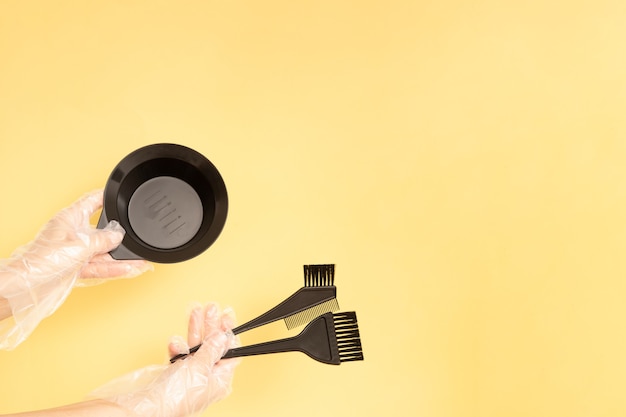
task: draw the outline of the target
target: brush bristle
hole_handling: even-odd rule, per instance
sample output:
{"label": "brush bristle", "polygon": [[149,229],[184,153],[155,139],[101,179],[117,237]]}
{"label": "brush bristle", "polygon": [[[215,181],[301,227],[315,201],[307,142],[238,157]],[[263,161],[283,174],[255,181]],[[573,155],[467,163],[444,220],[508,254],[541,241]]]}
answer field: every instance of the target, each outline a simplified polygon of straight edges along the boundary
{"label": "brush bristle", "polygon": [[290,316],[284,319],[287,329],[290,330],[294,328],[308,323],[314,319],[326,313],[338,311],[339,307],[337,299],[335,298],[324,302]]}
{"label": "brush bristle", "polygon": [[330,286],[334,285],[334,274],[335,264],[320,264],[318,265],[304,265],[304,286],[308,287],[319,286]]}
{"label": "brush bristle", "polygon": [[339,313],[333,314],[333,318],[339,353],[340,362],[357,361],[364,359],[356,315],[356,312],[343,312]]}

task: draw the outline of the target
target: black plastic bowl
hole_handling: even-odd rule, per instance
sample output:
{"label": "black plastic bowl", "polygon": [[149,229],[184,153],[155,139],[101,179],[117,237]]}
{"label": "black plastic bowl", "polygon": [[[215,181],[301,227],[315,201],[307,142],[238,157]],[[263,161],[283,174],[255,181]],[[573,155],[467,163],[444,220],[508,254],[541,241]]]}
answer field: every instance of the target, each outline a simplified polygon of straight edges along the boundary
{"label": "black plastic bowl", "polygon": [[144,259],[159,263],[172,263],[184,261],[199,255],[215,242],[225,224],[228,208],[228,199],[225,184],[219,172],[209,160],[195,150],[176,144],[154,144],[136,150],[124,158],[113,170],[107,182],[104,193],[104,205],[97,227],[102,229],[110,220],[117,220],[127,232],[121,245],[110,253],[114,259]]}

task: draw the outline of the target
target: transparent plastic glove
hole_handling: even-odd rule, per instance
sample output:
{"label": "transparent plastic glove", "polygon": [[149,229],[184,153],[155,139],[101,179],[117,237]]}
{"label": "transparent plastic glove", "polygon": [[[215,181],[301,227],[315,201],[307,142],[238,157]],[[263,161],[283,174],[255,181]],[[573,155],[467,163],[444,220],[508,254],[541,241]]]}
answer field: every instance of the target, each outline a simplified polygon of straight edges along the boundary
{"label": "transparent plastic glove", "polygon": [[90,217],[103,205],[103,190],[99,190],[87,194],[70,206],[57,213],[39,232],[33,241],[17,249],[9,259],[0,260],[0,306],[0,349],[13,349],[30,334],[42,320],[52,314],[64,301],[80,278],[86,281],[93,279],[98,282],[111,278],[132,277],[152,268],[147,261],[116,261],[107,253],[121,244],[125,231],[117,222],[111,222],[102,230],[97,229],[90,224]]}
{"label": "transparent plastic glove", "polygon": [[194,354],[170,364],[149,366],[114,380],[92,393],[89,397],[107,400],[138,416],[144,417],[181,417],[190,416],[203,411],[211,404],[224,398],[231,392],[234,370],[240,359],[221,359],[228,349],[238,346],[238,339],[232,332],[234,321],[231,310],[220,311],[216,304],[210,304],[205,307],[195,307],[190,316],[188,338],[187,344],[181,337],[173,338],[169,346],[170,356],[189,352],[189,347],[202,343],[202,347]]}

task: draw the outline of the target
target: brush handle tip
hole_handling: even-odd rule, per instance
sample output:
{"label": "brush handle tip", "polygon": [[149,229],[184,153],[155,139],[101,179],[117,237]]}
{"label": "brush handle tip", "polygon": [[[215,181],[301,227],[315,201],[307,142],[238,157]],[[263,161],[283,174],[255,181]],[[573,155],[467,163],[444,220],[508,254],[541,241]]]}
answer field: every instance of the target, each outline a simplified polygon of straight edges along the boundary
{"label": "brush handle tip", "polygon": [[190,348],[190,349],[189,353],[182,353],[175,356],[170,359],[170,363],[174,363],[174,362],[198,351],[202,344],[200,344]]}

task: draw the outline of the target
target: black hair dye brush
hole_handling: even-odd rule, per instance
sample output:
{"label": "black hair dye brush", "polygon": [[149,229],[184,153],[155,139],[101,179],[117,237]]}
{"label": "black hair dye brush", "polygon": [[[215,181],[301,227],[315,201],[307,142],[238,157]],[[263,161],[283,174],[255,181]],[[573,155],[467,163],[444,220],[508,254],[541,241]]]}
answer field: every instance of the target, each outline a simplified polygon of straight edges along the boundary
{"label": "black hair dye brush", "polygon": [[318,316],[328,312],[337,311],[339,307],[336,298],[336,288],[334,284],[334,264],[324,264],[322,265],[304,265],[304,286],[282,302],[270,310],[258,317],[233,329],[233,334],[239,334],[246,331],[284,318],[288,330],[306,323]]}
{"label": "black hair dye brush", "polygon": [[[336,297],[336,288],[334,284],[334,264],[322,264],[320,265],[304,265],[304,286],[282,302],[265,313],[233,329],[233,334],[239,334],[252,329],[279,320],[283,318],[288,329],[302,325],[323,314],[340,310]],[[188,355],[188,354],[179,354],[170,359],[171,363]],[[199,349],[200,344],[191,348],[189,354],[194,353]]]}
{"label": "black hair dye brush", "polygon": [[320,362],[328,364],[338,365],[343,362],[354,361],[359,361],[364,359],[358,326],[355,312],[335,313],[327,313],[315,319],[298,335],[294,337],[230,349],[222,358],[230,358],[275,353],[299,351]]}

